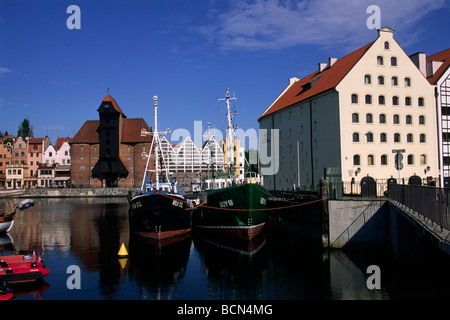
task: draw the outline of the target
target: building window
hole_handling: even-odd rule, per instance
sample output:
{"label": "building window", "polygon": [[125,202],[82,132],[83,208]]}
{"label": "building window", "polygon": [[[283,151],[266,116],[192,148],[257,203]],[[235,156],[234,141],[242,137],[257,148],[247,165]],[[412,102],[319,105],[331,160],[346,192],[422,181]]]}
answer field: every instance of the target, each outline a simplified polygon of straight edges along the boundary
{"label": "building window", "polygon": [[384,48],[385,50],[389,50],[390,48],[389,42],[385,41],[387,42],[384,42]]}
{"label": "building window", "polygon": [[370,95],[366,95],[365,98],[365,103],[368,104],[372,104],[372,96]]}
{"label": "building window", "polygon": [[405,97],[405,105],[407,106],[411,106],[411,97]]}
{"label": "building window", "polygon": [[388,165],[388,160],[386,159],[388,159],[387,155],[382,155],[381,158],[381,165]]}
{"label": "building window", "polygon": [[387,142],[387,134],[385,133],[381,133],[380,136],[380,142],[385,143]]}
{"label": "building window", "polygon": [[352,94],[351,97],[351,103],[356,104],[358,103],[358,95],[356,94]]}
{"label": "building window", "polygon": [[354,155],[353,158],[353,165],[358,166],[356,165],[360,165],[360,155]]}
{"label": "building window", "polygon": [[425,116],[421,115],[419,117],[419,124],[421,125],[425,125]]}
{"label": "building window", "polygon": [[424,98],[423,97],[419,97],[418,100],[418,106],[424,106]]}
{"label": "building window", "polygon": [[422,165],[426,165],[427,163],[427,156],[424,154],[423,153],[420,157],[420,164]]}
{"label": "building window", "polygon": [[410,115],[406,115],[405,120],[405,121],[407,125],[411,125],[412,123],[412,116]]}
{"label": "building window", "polygon": [[405,88],[406,87],[410,87],[411,85],[411,79],[407,77],[404,79]]}
{"label": "building window", "polygon": [[374,141],[373,137],[373,133],[371,132],[368,132],[366,135],[368,144],[369,143],[373,143]]}
{"label": "building window", "polygon": [[394,114],[396,115],[393,115],[393,123],[396,124],[400,124],[400,116],[398,114]]}
{"label": "building window", "polygon": [[394,142],[396,143],[400,143],[401,141],[401,135],[399,133],[395,133],[394,136]]}
{"label": "building window", "polygon": [[353,132],[353,142],[359,142],[360,141],[359,137],[359,133],[355,132],[354,134]]}
{"label": "building window", "polygon": [[399,105],[399,97],[397,96],[393,96],[392,99],[392,104],[395,105]]}
{"label": "building window", "polygon": [[413,134],[409,133],[408,135],[407,133],[407,142],[409,143],[413,143]]}
{"label": "building window", "polygon": [[377,56],[377,65],[384,65],[384,60],[382,56]]}
{"label": "building window", "polygon": [[384,85],[385,84],[384,80],[384,76],[378,76],[378,84],[380,85]]}
{"label": "building window", "polygon": [[379,105],[385,105],[385,96],[381,95],[378,97],[378,101]]}
{"label": "building window", "polygon": [[366,123],[373,123],[373,115],[371,113],[367,113],[366,116]]}
{"label": "building window", "polygon": [[407,164],[409,165],[413,165],[414,163],[414,155],[411,154],[407,156]]}
{"label": "building window", "polygon": [[384,114],[380,114],[379,116],[379,120],[380,124],[385,124],[386,122],[386,115]]}
{"label": "building window", "polygon": [[366,74],[364,77],[364,83],[367,84],[371,84],[371,75]]}
{"label": "building window", "polygon": [[397,66],[397,58],[395,57],[391,57],[391,66]]}
{"label": "building window", "polygon": [[357,113],[353,113],[352,116],[352,122],[355,123],[359,123],[359,114]]}
{"label": "building window", "polygon": [[398,78],[395,76],[394,75],[391,79],[391,85],[394,86],[398,86]]}
{"label": "building window", "polygon": [[367,160],[369,166],[373,166],[375,164],[374,160],[374,156],[372,155],[368,155]]}
{"label": "building window", "polygon": [[424,134],[420,134],[420,143],[425,143],[426,141],[426,135]]}

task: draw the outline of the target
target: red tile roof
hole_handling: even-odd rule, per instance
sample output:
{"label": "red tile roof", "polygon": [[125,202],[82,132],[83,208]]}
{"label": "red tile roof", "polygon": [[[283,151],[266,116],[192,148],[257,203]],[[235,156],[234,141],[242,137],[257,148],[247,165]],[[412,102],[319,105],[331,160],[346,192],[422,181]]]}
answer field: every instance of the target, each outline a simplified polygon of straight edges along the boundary
{"label": "red tile roof", "polygon": [[450,63],[450,48],[435,54],[428,57],[427,58],[427,62],[434,60],[435,61],[442,61],[443,63],[436,72],[435,74],[427,79],[431,84],[436,84],[439,79],[443,74],[449,67]]}
{"label": "red tile roof", "polygon": [[103,100],[103,102],[111,102],[115,110],[122,114],[124,117],[125,119],[126,117],[125,115],[115,100],[111,95],[107,94]]}
{"label": "red tile roof", "polygon": [[[134,118],[130,119],[124,119],[123,123],[122,136],[122,143],[133,143],[152,142],[152,136],[148,135],[144,137],[141,136],[141,129],[144,128],[148,131],[150,131],[150,128],[147,124],[144,119],[140,118]],[[98,134],[97,129],[99,125],[99,120],[87,120],[69,143],[73,144],[78,143],[95,144],[99,144],[99,138]]]}
{"label": "red tile roof", "polygon": [[[336,87],[345,76],[368,50],[374,42],[372,42],[355,51],[336,61],[332,66],[328,66],[321,72],[317,71],[297,81],[273,103],[271,107],[266,110],[258,119],[259,120],[275,112],[329,90]],[[312,86],[308,89],[307,89],[310,85]]]}
{"label": "red tile roof", "polygon": [[99,143],[99,139],[97,131],[97,129],[99,125],[99,120],[87,120],[76,134],[72,140],[71,139],[71,144],[76,143],[83,143],[92,144]]}
{"label": "red tile roof", "polygon": [[69,142],[73,139],[71,138],[68,137],[64,138],[58,138],[56,143],[56,147],[59,149],[61,148],[64,142]]}
{"label": "red tile roof", "polygon": [[147,135],[144,137],[141,136],[141,128],[145,128],[149,133],[150,129],[149,127],[143,118],[133,118],[131,119],[124,119],[123,129],[122,134],[122,143],[135,143],[152,142],[152,135]]}

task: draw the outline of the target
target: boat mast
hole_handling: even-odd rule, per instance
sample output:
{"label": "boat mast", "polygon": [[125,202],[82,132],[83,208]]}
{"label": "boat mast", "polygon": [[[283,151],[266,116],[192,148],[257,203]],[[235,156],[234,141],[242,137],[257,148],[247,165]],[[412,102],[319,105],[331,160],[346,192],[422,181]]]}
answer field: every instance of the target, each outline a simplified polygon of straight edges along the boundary
{"label": "boat mast", "polygon": [[156,95],[153,97],[154,101],[154,125],[155,129],[153,139],[153,143],[155,151],[155,161],[156,187],[156,191],[159,191],[159,155],[158,151],[159,147],[159,134],[157,124],[157,101],[158,97]]}
{"label": "boat mast", "polygon": [[226,93],[226,98],[224,99],[219,99],[219,101],[224,100],[226,101],[227,109],[228,130],[227,131],[227,158],[230,160],[228,161],[231,170],[231,165],[234,164],[233,158],[233,134],[234,132],[233,127],[231,121],[232,116],[231,118],[230,106],[229,101],[230,99],[237,100],[235,97],[231,98],[230,97],[229,91],[227,88]]}

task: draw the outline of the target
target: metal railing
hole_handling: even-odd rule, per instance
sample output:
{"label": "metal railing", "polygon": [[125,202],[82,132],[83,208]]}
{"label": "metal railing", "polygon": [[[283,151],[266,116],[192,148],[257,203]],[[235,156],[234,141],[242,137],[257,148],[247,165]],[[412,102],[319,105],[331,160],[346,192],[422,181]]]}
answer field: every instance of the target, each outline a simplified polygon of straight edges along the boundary
{"label": "metal railing", "polygon": [[411,209],[421,215],[429,219],[434,223],[443,228],[450,230],[450,189],[437,188],[433,187],[408,185],[393,184],[389,186],[389,195],[391,199],[396,201]]}

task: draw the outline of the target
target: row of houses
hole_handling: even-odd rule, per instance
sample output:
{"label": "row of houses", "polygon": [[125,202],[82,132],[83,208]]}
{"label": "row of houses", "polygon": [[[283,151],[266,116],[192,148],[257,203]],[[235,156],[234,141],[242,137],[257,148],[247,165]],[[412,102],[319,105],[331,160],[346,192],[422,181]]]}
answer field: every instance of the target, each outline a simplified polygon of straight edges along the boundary
{"label": "row of houses", "polygon": [[[0,139],[0,186],[8,189],[62,187],[136,187],[141,185],[152,141],[152,135],[141,134],[142,130],[152,133],[151,129],[143,118],[128,118],[111,95],[107,94],[98,108],[99,120],[87,120],[78,131],[73,138],[58,138],[56,145],[52,145],[49,138],[25,138],[10,136]],[[232,155],[227,156],[226,140],[219,142],[211,135],[202,147],[197,147],[189,136],[181,144],[173,145],[164,137],[161,144],[161,151],[166,161],[162,163],[172,174],[172,178],[177,180],[183,186],[190,186],[191,182],[200,177],[211,176],[219,176],[221,172],[230,168],[239,179],[244,179],[244,150],[237,139],[233,141]],[[149,165],[153,170],[154,160]]]}
{"label": "row of houses", "polygon": [[57,186],[67,186],[70,179],[70,138],[57,138],[56,145],[52,145],[49,137],[42,138],[28,137],[24,139],[21,137],[9,136],[0,138],[0,187],[9,189],[30,188]]}
{"label": "row of houses", "polygon": [[284,190],[297,186],[316,186],[321,178],[349,184],[359,183],[363,177],[369,176],[378,180],[399,179],[418,176],[425,180],[431,177],[443,187],[448,187],[450,182],[450,49],[428,56],[422,52],[408,56],[395,39],[393,29],[386,27],[379,30],[377,39],[339,59],[332,57],[325,63],[318,63],[317,70],[303,78],[291,78],[288,85],[266,110],[258,118],[260,129],[266,129],[267,134],[260,138],[260,150],[267,150],[270,160],[262,169],[265,184],[269,189]]}

